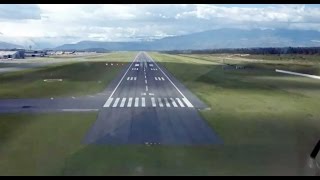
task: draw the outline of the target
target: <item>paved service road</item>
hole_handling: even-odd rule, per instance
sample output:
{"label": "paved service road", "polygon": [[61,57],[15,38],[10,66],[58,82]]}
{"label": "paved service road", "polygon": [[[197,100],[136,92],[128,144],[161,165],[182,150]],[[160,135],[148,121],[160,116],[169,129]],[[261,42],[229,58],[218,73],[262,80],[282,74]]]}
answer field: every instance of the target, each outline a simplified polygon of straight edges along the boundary
{"label": "paved service road", "polygon": [[110,95],[106,98],[97,120],[84,138],[85,143],[108,144],[169,144],[173,145],[178,144],[182,145],[207,144],[217,144],[222,142],[213,131],[198,114],[197,108],[205,108],[206,106],[181,84],[168,73],[164,68],[160,66],[145,52],[140,52],[119,78],[117,82],[110,85],[108,91]]}

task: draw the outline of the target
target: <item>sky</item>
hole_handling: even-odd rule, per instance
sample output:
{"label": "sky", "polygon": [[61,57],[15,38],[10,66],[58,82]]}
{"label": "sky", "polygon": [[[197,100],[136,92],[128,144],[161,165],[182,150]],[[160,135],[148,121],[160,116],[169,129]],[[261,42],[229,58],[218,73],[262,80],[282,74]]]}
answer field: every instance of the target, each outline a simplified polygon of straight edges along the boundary
{"label": "sky", "polygon": [[11,4],[0,4],[0,41],[10,42],[27,46],[35,44],[44,44],[52,47],[67,43],[74,43],[85,40],[104,41],[127,41],[148,40],[157,39],[170,36],[180,35],[209,30],[223,28],[230,28],[251,29],[255,28],[266,29],[276,29],[280,28],[289,29],[315,30],[320,31],[320,5],[314,5],[310,4],[306,5],[301,4],[297,5],[267,4],[262,5],[256,4],[218,4],[195,4],[145,5],[141,4],[137,5],[97,4],[60,4]]}

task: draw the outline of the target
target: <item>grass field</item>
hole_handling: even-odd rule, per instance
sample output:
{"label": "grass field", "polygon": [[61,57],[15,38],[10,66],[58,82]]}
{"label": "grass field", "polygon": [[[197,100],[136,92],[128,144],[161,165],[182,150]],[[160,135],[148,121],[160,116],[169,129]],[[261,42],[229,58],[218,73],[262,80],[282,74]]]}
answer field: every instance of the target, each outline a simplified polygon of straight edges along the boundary
{"label": "grass field", "polygon": [[[251,168],[255,172],[260,172],[263,174],[287,174],[285,173],[299,174],[303,172],[304,161],[308,156],[320,136],[320,112],[318,111],[320,94],[320,81],[318,80],[275,73],[271,64],[260,62],[256,63],[252,62],[242,62],[240,63],[256,67],[252,69],[242,70],[223,70],[221,65],[213,64],[208,66],[208,61],[217,62],[219,57],[211,57],[208,55],[204,60],[198,59],[197,63],[190,63],[189,57],[154,53],[152,56],[161,63],[199,97],[210,106],[212,110],[201,112],[202,116],[209,122],[225,141],[225,146],[220,150],[224,151],[227,147],[235,147],[243,153],[236,154],[234,161],[241,160],[244,167]],[[295,64],[293,68],[300,69],[306,68],[304,64]],[[285,65],[285,61],[283,61],[283,66],[290,69],[293,65],[289,64]],[[318,64],[315,64],[309,68],[319,70]],[[251,160],[257,163],[247,163]]]}
{"label": "grass field", "polygon": [[[0,81],[1,85],[0,90],[0,98],[25,98],[48,97],[78,96],[97,93],[103,90],[106,86],[128,62],[134,58],[135,53],[115,53],[111,54],[107,54],[103,56],[87,57],[81,59],[78,58],[71,61],[67,59],[59,59],[59,63],[52,65],[53,64],[41,68],[3,74],[0,74]],[[44,79],[63,79],[63,82],[44,82]],[[110,62],[108,66],[106,66],[106,62]],[[114,66],[111,66],[111,62],[113,62]]]}
{"label": "grass field", "polygon": [[[320,81],[312,79],[274,73],[270,64],[247,62],[257,68],[241,70],[223,70],[220,64],[211,56],[194,58],[177,55],[170,55],[155,53],[151,53],[152,57],[163,65],[178,79],[200,98],[210,106],[211,110],[200,112],[224,141],[224,145],[218,146],[202,146],[192,147],[178,146],[174,147],[162,146],[119,146],[85,145],[80,142],[88,129],[95,120],[96,113],[41,114],[33,115],[20,114],[0,115],[0,154],[0,175],[154,175],[305,175],[308,171],[306,165],[308,157],[320,134],[319,111]],[[297,63],[293,66],[301,67]]]}

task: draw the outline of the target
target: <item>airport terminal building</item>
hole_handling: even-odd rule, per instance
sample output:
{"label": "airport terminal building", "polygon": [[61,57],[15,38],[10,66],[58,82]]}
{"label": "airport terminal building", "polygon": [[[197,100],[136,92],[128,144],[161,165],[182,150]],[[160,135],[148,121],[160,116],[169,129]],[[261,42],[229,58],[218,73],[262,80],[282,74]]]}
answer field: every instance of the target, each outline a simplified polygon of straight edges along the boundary
{"label": "airport terminal building", "polygon": [[15,51],[8,50],[6,51],[0,51],[0,59],[23,59],[24,57],[24,53],[20,51],[15,50]]}

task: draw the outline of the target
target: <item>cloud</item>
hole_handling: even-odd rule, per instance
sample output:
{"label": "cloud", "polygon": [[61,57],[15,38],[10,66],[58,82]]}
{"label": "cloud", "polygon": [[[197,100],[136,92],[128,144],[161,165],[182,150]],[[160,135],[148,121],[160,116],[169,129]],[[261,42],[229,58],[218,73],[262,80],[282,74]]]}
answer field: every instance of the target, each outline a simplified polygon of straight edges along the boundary
{"label": "cloud", "polygon": [[14,4],[1,4],[0,7],[0,20],[8,19],[9,20],[15,20],[34,19],[41,19],[40,12],[40,8],[36,5],[26,4],[22,5]]}
{"label": "cloud", "polygon": [[311,42],[313,42],[320,43],[320,40],[311,40]]}
{"label": "cloud", "polygon": [[[254,28],[267,29],[272,29],[283,28],[287,29],[320,30],[320,6],[304,5],[234,5],[230,6],[222,5],[189,4],[185,5],[181,4],[143,5],[124,5],[118,4],[100,5],[90,4],[86,5],[76,4],[40,4],[38,5],[0,5],[0,22],[1,32],[9,39],[13,37],[26,40],[26,44],[34,41],[56,45],[63,43],[71,43],[86,40],[113,41],[127,41],[160,38],[175,35],[180,35],[207,30],[223,28],[233,28],[250,29]],[[3,39],[4,35],[0,37]]]}

